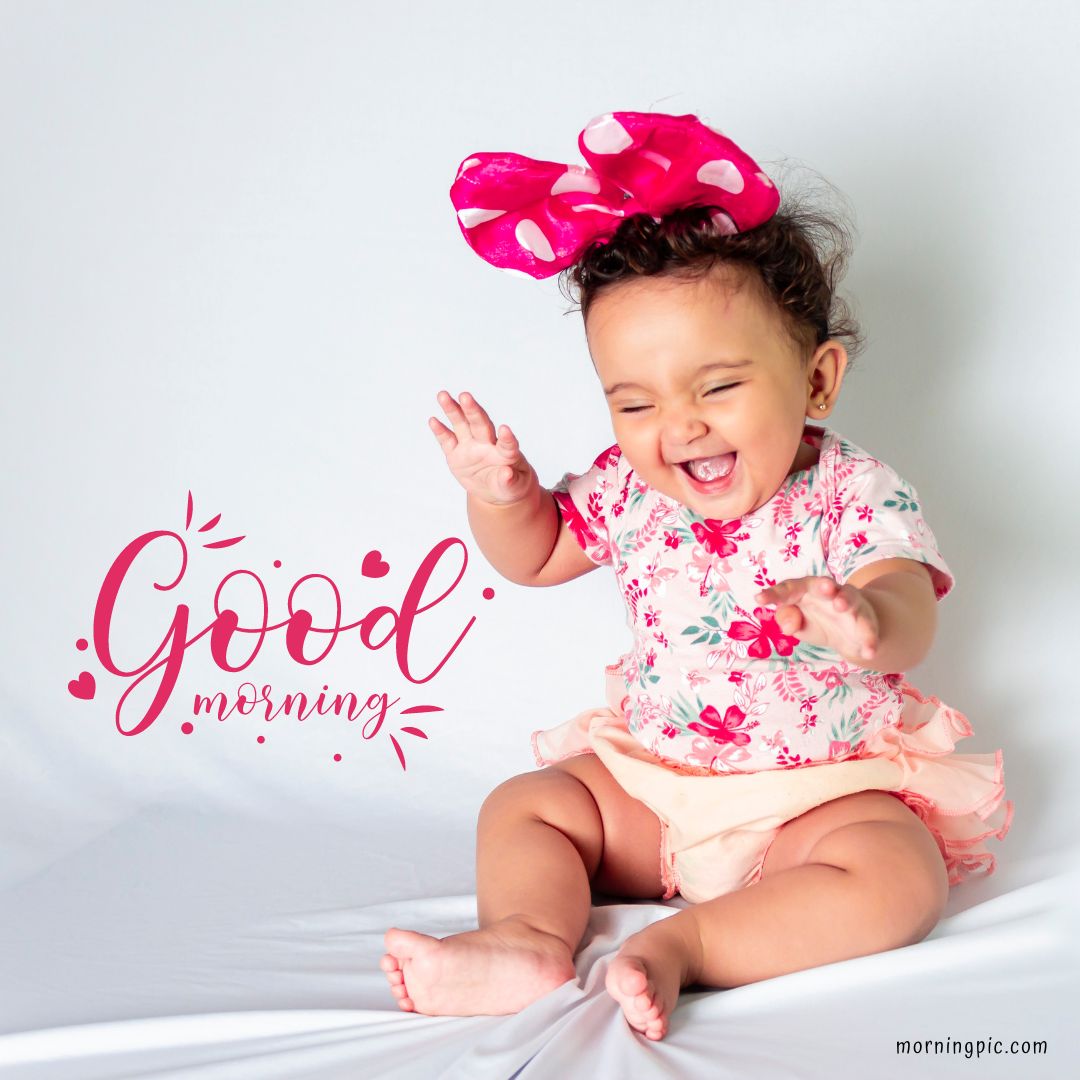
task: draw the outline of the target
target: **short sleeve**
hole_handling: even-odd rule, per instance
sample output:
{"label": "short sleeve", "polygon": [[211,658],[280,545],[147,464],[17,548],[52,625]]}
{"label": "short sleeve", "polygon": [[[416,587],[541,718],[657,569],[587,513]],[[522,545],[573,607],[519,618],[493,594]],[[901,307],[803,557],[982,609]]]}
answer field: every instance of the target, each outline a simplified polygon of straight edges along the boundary
{"label": "short sleeve", "polygon": [[587,471],[581,474],[567,473],[551,488],[561,517],[586,555],[598,565],[612,566],[615,549],[609,530],[609,517],[614,498],[619,489],[618,474],[621,458],[621,451],[617,444],[601,452]]}
{"label": "short sleeve", "polygon": [[844,584],[858,568],[889,558],[907,558],[928,565],[937,601],[942,599],[953,589],[954,577],[939,550],[933,533],[924,518],[921,501],[916,490],[887,465],[869,456],[841,457],[836,469],[831,505],[825,513],[830,526],[826,548],[827,563],[834,577]]}

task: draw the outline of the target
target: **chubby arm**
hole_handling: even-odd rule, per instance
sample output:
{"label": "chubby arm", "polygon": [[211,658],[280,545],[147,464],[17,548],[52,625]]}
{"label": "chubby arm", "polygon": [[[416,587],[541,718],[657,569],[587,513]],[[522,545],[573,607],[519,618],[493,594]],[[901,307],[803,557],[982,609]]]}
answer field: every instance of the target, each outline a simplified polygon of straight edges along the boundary
{"label": "chubby arm", "polygon": [[777,604],[775,618],[781,631],[805,641],[831,648],[853,665],[885,673],[904,672],[920,663],[930,649],[936,629],[936,599],[930,572],[924,564],[903,557],[880,560],[857,570],[843,586],[829,576],[787,579],[759,592],[756,599],[760,602]]}
{"label": "chubby arm", "polygon": [[937,624],[937,604],[931,575],[925,564],[904,558],[885,559],[862,568],[849,578],[848,584],[855,586],[872,606],[877,617],[879,640],[875,654],[871,660],[844,656],[848,662],[882,672],[905,672],[918,665],[928,654],[935,636]]}

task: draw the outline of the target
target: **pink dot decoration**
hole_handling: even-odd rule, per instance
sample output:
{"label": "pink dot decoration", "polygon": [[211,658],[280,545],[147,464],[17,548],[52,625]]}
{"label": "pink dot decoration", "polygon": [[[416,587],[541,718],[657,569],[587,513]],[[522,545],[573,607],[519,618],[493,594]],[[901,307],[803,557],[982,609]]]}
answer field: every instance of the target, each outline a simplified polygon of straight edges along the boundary
{"label": "pink dot decoration", "polygon": [[185,735],[190,734],[194,731],[194,726],[190,721],[185,721],[181,726],[181,730]]}
{"label": "pink dot decoration", "polygon": [[334,761],[337,762],[341,761],[341,754],[339,753],[335,753],[334,756]]}
{"label": "pink dot decoration", "polygon": [[260,734],[257,738],[257,742],[261,744],[265,742],[265,737],[261,735]]}
{"label": "pink dot decoration", "polygon": [[278,560],[274,560],[273,565],[276,568],[280,568],[282,564],[281,560],[277,559]]}
{"label": "pink dot decoration", "polygon": [[482,595],[484,599],[489,600],[493,598],[495,594],[494,590],[490,586],[483,589]]}
{"label": "pink dot decoration", "polygon": [[79,638],[76,643],[76,648],[81,651],[87,650],[88,646],[88,641],[84,638]]}

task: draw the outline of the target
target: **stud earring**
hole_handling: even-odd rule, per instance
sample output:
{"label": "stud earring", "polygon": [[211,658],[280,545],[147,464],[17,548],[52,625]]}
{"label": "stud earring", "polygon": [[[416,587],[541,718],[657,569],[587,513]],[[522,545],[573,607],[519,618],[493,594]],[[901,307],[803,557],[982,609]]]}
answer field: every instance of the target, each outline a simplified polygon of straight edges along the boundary
{"label": "stud earring", "polygon": [[819,410],[825,410],[828,406],[824,404],[819,404],[818,406]]}

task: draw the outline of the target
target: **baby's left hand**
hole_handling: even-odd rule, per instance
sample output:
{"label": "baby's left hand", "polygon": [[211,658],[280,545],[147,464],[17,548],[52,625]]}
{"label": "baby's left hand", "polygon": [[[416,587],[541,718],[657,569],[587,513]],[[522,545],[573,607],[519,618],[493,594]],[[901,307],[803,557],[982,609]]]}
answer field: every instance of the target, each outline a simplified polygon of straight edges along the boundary
{"label": "baby's left hand", "polygon": [[876,610],[859,588],[851,585],[840,585],[830,577],[807,576],[783,581],[758,593],[755,597],[759,603],[774,603],[778,605],[775,618],[782,631],[803,641],[832,649],[854,662],[871,660],[877,651],[880,628]]}

